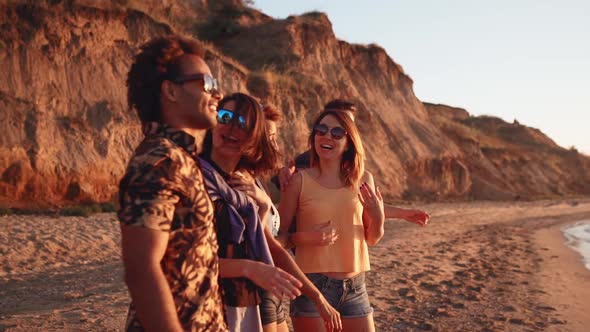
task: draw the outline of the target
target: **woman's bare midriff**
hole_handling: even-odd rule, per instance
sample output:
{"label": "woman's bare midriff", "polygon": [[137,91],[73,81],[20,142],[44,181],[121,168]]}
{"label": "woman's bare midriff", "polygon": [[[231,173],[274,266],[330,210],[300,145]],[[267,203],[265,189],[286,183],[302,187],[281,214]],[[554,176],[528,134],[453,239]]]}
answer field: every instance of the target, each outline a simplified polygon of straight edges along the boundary
{"label": "woman's bare midriff", "polygon": [[347,279],[355,276],[359,274],[361,272],[324,272],[320,273],[331,278],[336,279]]}

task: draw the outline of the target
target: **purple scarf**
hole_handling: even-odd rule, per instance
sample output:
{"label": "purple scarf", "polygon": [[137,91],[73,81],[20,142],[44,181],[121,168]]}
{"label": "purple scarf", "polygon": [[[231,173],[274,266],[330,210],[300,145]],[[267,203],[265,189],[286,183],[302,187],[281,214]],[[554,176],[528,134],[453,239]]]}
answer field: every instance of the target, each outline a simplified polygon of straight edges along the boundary
{"label": "purple scarf", "polygon": [[229,238],[233,243],[238,244],[244,241],[244,233],[246,233],[249,240],[247,244],[249,248],[249,259],[259,261],[267,264],[274,265],[264,233],[264,227],[258,214],[258,207],[254,201],[245,194],[230,187],[230,186],[209,161],[200,158],[202,171],[205,182],[205,186],[212,201],[222,199],[226,204],[229,214],[230,234]]}

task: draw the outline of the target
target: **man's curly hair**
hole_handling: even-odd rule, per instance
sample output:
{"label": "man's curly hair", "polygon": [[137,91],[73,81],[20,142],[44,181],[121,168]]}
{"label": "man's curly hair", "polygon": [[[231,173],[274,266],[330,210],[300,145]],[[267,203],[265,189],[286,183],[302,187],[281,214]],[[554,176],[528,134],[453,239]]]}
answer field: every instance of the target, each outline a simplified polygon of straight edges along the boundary
{"label": "man's curly hair", "polygon": [[140,47],[140,51],[135,57],[127,77],[127,96],[130,109],[135,109],[142,123],[155,121],[161,123],[160,97],[161,87],[162,82],[167,79],[172,79],[181,74],[180,59],[187,54],[199,56],[204,59],[205,53],[205,49],[201,43],[195,40],[176,35],[167,35],[169,36],[156,37]]}

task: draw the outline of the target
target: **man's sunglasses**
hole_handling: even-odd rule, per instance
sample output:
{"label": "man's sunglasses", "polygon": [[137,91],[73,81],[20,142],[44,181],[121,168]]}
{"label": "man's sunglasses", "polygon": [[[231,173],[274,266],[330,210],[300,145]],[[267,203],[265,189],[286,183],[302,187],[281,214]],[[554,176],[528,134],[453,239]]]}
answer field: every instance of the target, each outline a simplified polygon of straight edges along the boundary
{"label": "man's sunglasses", "polygon": [[226,109],[219,109],[217,112],[217,120],[219,124],[229,125],[232,121],[237,118],[237,123],[238,127],[242,129],[246,129],[247,125],[245,117],[242,115],[238,115],[234,112]]}
{"label": "man's sunglasses", "polygon": [[323,124],[318,124],[314,126],[314,131],[317,135],[321,136],[325,136],[329,131],[331,136],[334,140],[339,140],[343,138],[347,133],[342,127],[334,127],[330,129],[329,127]]}
{"label": "man's sunglasses", "polygon": [[189,81],[193,81],[198,80],[203,82],[203,89],[206,93],[211,94],[215,91],[219,93],[219,88],[217,80],[208,74],[194,74],[190,75],[182,76],[172,79],[171,81],[177,84],[181,84]]}

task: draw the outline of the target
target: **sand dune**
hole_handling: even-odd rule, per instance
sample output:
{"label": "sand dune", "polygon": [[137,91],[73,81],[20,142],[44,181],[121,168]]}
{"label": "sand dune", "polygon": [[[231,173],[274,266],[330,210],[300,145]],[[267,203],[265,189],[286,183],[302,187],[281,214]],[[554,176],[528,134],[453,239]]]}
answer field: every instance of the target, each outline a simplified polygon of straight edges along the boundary
{"label": "sand dune", "polygon": [[[590,220],[590,199],[525,203],[451,203],[422,206],[431,212],[431,224],[425,228],[398,221],[387,221],[386,235],[379,245],[371,249],[372,270],[368,275],[368,286],[378,331],[582,331],[590,322],[585,310],[590,304],[590,272],[584,269],[576,253],[565,247],[558,228],[562,225],[584,219]],[[113,214],[101,214],[90,217],[0,216],[0,331],[114,331],[122,328],[129,299],[122,278],[119,244],[120,238],[118,224]]]}

